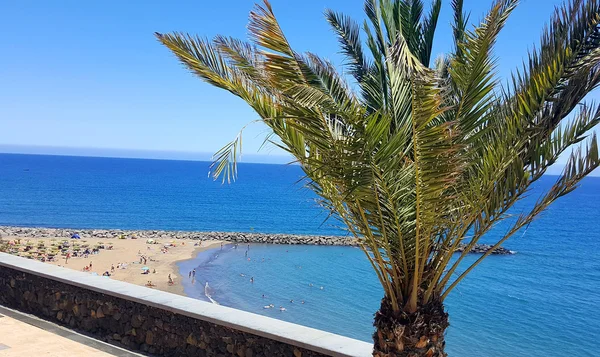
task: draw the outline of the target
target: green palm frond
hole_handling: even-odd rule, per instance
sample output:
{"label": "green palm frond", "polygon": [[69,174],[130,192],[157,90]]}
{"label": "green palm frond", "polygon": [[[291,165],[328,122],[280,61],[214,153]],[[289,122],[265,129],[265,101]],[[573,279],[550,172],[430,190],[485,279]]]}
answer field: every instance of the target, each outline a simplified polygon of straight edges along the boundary
{"label": "green palm frond", "polygon": [[342,53],[347,57],[347,65],[350,69],[350,73],[353,75],[357,82],[362,82],[363,78],[371,66],[365,56],[360,36],[360,29],[359,25],[347,16],[328,9],[326,12],[326,17],[337,36],[340,44]]}
{"label": "green palm frond", "polygon": [[431,6],[431,10],[427,17],[423,21],[423,39],[422,39],[419,51],[420,55],[420,59],[423,64],[428,66],[430,63],[431,55],[435,33],[439,16],[441,9],[442,4],[442,0],[434,0]]}
{"label": "green palm frond", "polygon": [[455,49],[455,56],[460,59],[462,56],[461,44],[464,42],[467,25],[469,21],[470,16],[463,11],[463,0],[452,0],[452,7],[454,16],[452,25],[454,41]]}

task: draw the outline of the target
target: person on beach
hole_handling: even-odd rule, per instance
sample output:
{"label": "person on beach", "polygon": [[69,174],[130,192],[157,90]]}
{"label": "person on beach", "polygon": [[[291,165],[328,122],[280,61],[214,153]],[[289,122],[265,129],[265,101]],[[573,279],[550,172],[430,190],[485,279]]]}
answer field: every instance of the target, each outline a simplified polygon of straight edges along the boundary
{"label": "person on beach", "polygon": [[65,257],[65,264],[68,264],[68,259],[70,258],[70,254],[68,251]]}
{"label": "person on beach", "polygon": [[114,273],[115,269],[114,265],[111,264],[111,273]]}
{"label": "person on beach", "polygon": [[90,262],[89,267],[90,271],[92,268],[92,262]]}
{"label": "person on beach", "polygon": [[169,285],[173,285],[174,283],[172,277],[171,279],[171,274],[168,274],[168,283]]}

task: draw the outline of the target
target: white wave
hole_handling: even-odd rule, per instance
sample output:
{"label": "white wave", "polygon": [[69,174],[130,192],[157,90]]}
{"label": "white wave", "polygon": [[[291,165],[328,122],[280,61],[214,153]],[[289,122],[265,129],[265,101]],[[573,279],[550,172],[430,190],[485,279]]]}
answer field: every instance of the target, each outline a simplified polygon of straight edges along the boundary
{"label": "white wave", "polygon": [[209,299],[210,302],[214,304],[219,305],[219,303],[215,300],[212,297],[209,291],[209,286],[208,282],[206,282],[204,292],[205,296]]}

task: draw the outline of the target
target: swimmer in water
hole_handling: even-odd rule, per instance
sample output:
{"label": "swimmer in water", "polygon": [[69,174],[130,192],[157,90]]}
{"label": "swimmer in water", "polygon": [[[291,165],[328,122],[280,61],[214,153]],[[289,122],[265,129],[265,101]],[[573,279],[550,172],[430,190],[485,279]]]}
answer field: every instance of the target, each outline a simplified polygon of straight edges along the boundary
{"label": "swimmer in water", "polygon": [[283,311],[281,312],[286,311],[286,308],[285,308],[281,306],[280,307],[280,311]]}
{"label": "swimmer in water", "polygon": [[250,282],[253,283],[254,283],[254,279],[255,278],[251,277]]}
{"label": "swimmer in water", "polygon": [[266,298],[266,297],[263,293],[262,296],[263,299]]}
{"label": "swimmer in water", "polygon": [[293,303],[294,302],[292,298],[290,301],[290,303]]}
{"label": "swimmer in water", "polygon": [[308,286],[313,287],[313,284],[311,283],[308,284],[310,285]]}
{"label": "swimmer in water", "polygon": [[305,301],[303,300],[302,299],[301,304],[305,304]]}

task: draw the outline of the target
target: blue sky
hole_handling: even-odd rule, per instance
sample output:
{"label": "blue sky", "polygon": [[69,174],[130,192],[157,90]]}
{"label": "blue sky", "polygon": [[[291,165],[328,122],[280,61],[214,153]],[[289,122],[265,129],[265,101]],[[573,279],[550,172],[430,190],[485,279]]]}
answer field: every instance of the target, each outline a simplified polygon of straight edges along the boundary
{"label": "blue sky", "polygon": [[[240,100],[201,81],[182,68],[169,51],[155,40],[153,32],[181,31],[210,36],[221,34],[245,38],[247,18],[254,1],[187,1],[117,0],[95,1],[65,0],[58,1],[4,0],[0,4],[1,21],[0,58],[0,151],[15,151],[15,145],[37,146],[28,151],[86,153],[107,153],[111,156],[130,156],[141,150],[204,153],[212,153],[236,135],[240,128],[257,117]],[[290,42],[299,51],[309,50],[340,64],[343,60],[338,53],[337,42],[323,17],[323,10],[330,8],[349,14],[362,22],[362,0],[310,0],[304,1],[272,0],[272,5]],[[499,72],[504,78],[521,62],[526,53],[538,39],[544,24],[549,18],[558,0],[524,0],[509,21],[495,49],[499,59]],[[450,0],[445,0],[433,52],[435,56],[450,50]],[[267,131],[261,124],[253,124],[244,133],[244,153],[253,159]],[[465,9],[472,11],[471,20],[479,20],[492,2],[485,0],[465,0]],[[271,156],[266,161],[281,161],[282,152],[268,147],[258,154]]]}

